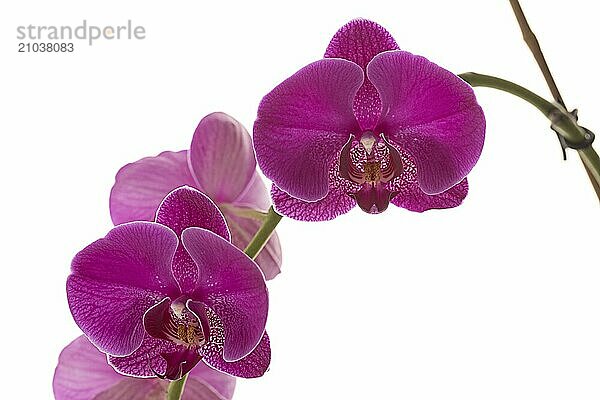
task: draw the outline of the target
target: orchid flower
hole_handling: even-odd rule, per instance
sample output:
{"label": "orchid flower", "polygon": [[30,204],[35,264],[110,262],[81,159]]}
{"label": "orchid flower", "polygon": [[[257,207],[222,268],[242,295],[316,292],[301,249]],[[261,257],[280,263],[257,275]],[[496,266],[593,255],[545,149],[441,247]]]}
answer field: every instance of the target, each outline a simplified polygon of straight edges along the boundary
{"label": "orchid flower", "polygon": [[[103,400],[165,400],[168,382],[160,379],[143,379],[126,376],[118,373],[107,364],[106,355],[93,346],[85,336],[80,336],[63,349],[59,357],[59,361],[55,371],[53,386],[54,395],[56,400],[88,400],[92,399]],[[235,386],[235,378],[229,375],[221,373],[203,364],[199,364],[190,372],[182,400],[228,400],[232,398]]]}
{"label": "orchid flower", "polygon": [[209,198],[193,188],[182,187],[168,194],[159,207],[154,222],[132,222],[116,226],[105,237],[89,245],[76,255],[72,263],[72,271],[67,281],[67,297],[74,320],[94,345],[109,356],[109,362],[119,373],[139,377],[161,377],[175,381],[190,371],[201,360],[216,369],[235,376],[248,378],[262,376],[270,364],[270,345],[265,329],[268,307],[268,296],[264,276],[254,261],[230,243],[230,236],[224,217]]}
{"label": "orchid flower", "polygon": [[424,58],[401,50],[388,32],[376,23],[365,20],[354,20],[341,28],[332,39],[323,59],[305,66],[266,95],[260,104],[254,127],[254,142],[258,163],[265,175],[273,181],[272,198],[277,212],[296,219],[316,221],[332,219],[347,212],[357,204],[367,213],[381,213],[391,203],[409,210],[420,212],[434,208],[447,208],[459,205],[467,194],[468,186],[466,178],[481,154],[485,131],[485,118],[471,87],[457,76]]}
{"label": "orchid flower", "polygon": [[[190,149],[177,152],[164,152],[155,157],[148,157],[124,166],[117,174],[110,198],[110,211],[114,225],[139,220],[152,221],[158,206],[164,197],[172,190],[183,185],[196,188],[210,197],[217,205],[225,217],[231,233],[232,243],[240,249],[244,249],[262,224],[260,212],[267,210],[270,205],[269,194],[256,169],[256,162],[251,138],[245,128],[236,120],[224,113],[213,113],[203,118],[195,130]],[[278,237],[275,232],[256,260],[267,279],[273,279],[280,271],[281,259],[281,249]]]}

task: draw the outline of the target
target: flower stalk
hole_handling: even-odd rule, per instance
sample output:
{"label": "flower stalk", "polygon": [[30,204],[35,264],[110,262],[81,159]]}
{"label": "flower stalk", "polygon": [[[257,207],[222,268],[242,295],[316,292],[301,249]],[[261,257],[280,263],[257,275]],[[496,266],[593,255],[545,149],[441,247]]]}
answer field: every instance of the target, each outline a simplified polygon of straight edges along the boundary
{"label": "flower stalk", "polygon": [[[546,61],[538,40],[531,28],[529,24],[518,0],[509,0],[518,23],[525,42],[529,48],[537,63],[543,75],[555,101],[566,110],[567,108]],[[597,169],[595,170],[591,169],[589,165],[594,163],[598,165],[598,157],[594,150],[590,148],[579,152],[587,174],[598,197],[600,198],[600,182],[598,179]]]}
{"label": "flower stalk", "polygon": [[276,227],[283,217],[276,212],[272,206],[271,206],[265,216],[261,227],[247,246],[243,252],[251,258],[255,259],[266,244],[273,233]]}
{"label": "flower stalk", "polygon": [[[270,238],[279,222],[281,221],[282,216],[275,211],[271,206],[268,211],[264,216],[262,227],[257,232],[244,251],[250,258],[255,259],[266,244]],[[186,374],[181,379],[170,382],[167,391],[167,400],[180,400],[183,393],[188,374]]]}
{"label": "flower stalk", "polygon": [[[546,100],[540,96],[519,85],[509,81],[489,75],[485,75],[471,72],[458,75],[473,87],[487,87],[501,90],[514,95],[530,103],[543,113],[551,122],[556,132],[569,142],[575,145],[581,144],[585,142],[587,133],[577,122],[574,116],[559,104],[554,104]],[[592,182],[592,184],[600,201],[600,158],[591,145],[582,149],[577,150],[581,159]]]}
{"label": "flower stalk", "polygon": [[180,400],[184,390],[185,384],[188,377],[188,373],[178,380],[173,381],[169,384],[167,392],[167,400]]}

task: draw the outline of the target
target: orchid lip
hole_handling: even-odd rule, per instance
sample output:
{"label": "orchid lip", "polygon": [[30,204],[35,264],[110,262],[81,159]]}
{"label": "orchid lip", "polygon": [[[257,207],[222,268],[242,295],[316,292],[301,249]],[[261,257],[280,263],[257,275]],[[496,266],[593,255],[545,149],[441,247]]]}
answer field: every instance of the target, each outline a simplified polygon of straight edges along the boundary
{"label": "orchid lip", "polygon": [[402,173],[403,167],[401,157],[397,149],[390,144],[383,133],[375,134],[371,131],[361,132],[359,140],[352,134],[341,150],[339,160],[339,173],[341,177],[360,186],[358,191],[346,193],[355,199],[362,210],[368,213],[379,213],[387,209],[390,200],[397,194],[388,189],[387,184]]}

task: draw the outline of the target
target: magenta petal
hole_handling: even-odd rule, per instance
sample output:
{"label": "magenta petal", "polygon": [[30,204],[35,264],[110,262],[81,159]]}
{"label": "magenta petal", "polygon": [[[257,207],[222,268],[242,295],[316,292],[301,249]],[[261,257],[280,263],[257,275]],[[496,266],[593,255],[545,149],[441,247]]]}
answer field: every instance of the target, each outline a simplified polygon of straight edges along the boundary
{"label": "magenta petal", "polygon": [[[245,248],[262,225],[262,221],[237,215],[230,210],[224,209],[224,214],[231,233],[232,240],[232,244],[241,249]],[[258,255],[255,260],[267,280],[272,279],[280,273],[280,268],[282,260],[281,247],[277,233],[275,231],[265,246]]]}
{"label": "magenta petal", "polygon": [[322,221],[331,220],[350,211],[356,205],[356,201],[352,198],[340,187],[331,187],[326,197],[320,200],[313,202],[308,202],[297,199],[291,196],[280,189],[277,186],[273,185],[271,192],[275,210],[279,213],[293,219],[304,221]]}
{"label": "magenta petal", "polygon": [[258,162],[264,174],[278,186],[293,196],[308,201],[319,200],[327,195],[329,167],[350,135],[359,129],[352,111],[352,105],[355,94],[363,82],[363,71],[358,65],[343,59],[325,59],[313,63],[303,68],[279,85],[263,98],[259,107],[257,118],[254,125],[254,141]]}
{"label": "magenta petal", "polygon": [[161,225],[149,222],[134,222],[113,228],[105,237],[91,244],[77,254],[72,263],[72,272],[67,281],[67,295],[70,308],[76,323],[95,345],[103,351],[115,355],[128,355],[140,345],[144,335],[142,320],[145,311],[166,296],[178,294],[178,288],[171,272],[171,261],[177,246],[177,238],[171,230]]}
{"label": "magenta petal", "polygon": [[269,367],[271,359],[271,353],[269,337],[265,332],[260,342],[252,352],[240,360],[233,362],[228,362],[224,360],[221,354],[212,347],[205,347],[203,350],[204,361],[209,365],[218,370],[237,377],[248,378],[255,378],[263,376]]}
{"label": "magenta petal", "polygon": [[246,188],[250,182],[256,168],[256,163],[250,135],[238,121],[224,113],[212,113],[202,119],[196,129],[192,140],[190,152],[190,165],[200,189],[207,194],[218,203],[231,202],[237,198]]}
{"label": "magenta petal", "polygon": [[[85,336],[80,336],[65,348],[60,355],[53,382],[54,395],[56,400],[88,400],[92,399],[103,400],[145,400],[153,398],[166,390],[166,382],[156,379],[137,379],[118,374],[107,362],[106,355],[93,346]],[[219,385],[226,375],[219,373],[219,378],[212,380]]]}
{"label": "magenta petal", "polygon": [[485,121],[482,109],[477,103],[475,96],[471,87],[457,76],[422,57],[398,50],[377,55],[367,67],[368,76],[379,92],[385,112],[381,117],[377,130],[385,133],[389,140],[410,154],[414,158],[417,168],[417,177],[419,185],[425,193],[436,194],[446,190],[462,180],[471,170],[481,154],[485,133]]}
{"label": "magenta petal", "polygon": [[[265,246],[258,255],[255,260],[264,275],[266,280],[270,280],[276,277],[281,272],[282,256],[281,244],[277,232],[274,232]],[[256,224],[256,221],[252,222]]]}
{"label": "magenta petal", "polygon": [[403,185],[399,192],[391,201],[394,205],[416,212],[423,212],[432,209],[442,209],[455,207],[461,204],[468,192],[468,186],[467,177],[451,188],[436,195],[429,195],[424,193],[415,182]]}
{"label": "magenta petal", "polygon": [[247,187],[241,195],[230,203],[232,205],[238,207],[254,209],[254,210],[267,211],[267,210],[271,204],[267,188],[256,170]]}
{"label": "magenta petal", "polygon": [[[374,56],[382,52],[399,49],[398,45],[388,31],[376,23],[365,19],[357,19],[351,21],[338,30],[332,39],[325,53],[325,58],[342,58],[353,62],[365,69]],[[381,101],[376,89],[367,78],[356,95],[353,106],[354,113],[362,130],[372,130],[378,121],[381,111]]]}
{"label": "magenta petal", "polygon": [[148,157],[122,167],[116,175],[116,181],[111,191],[110,200],[110,212],[114,225],[137,220],[144,220],[149,221],[154,220],[156,210],[164,197],[174,188],[184,185],[194,185],[195,181],[189,170],[186,151],[178,152],[164,152],[155,157]]}
{"label": "magenta petal", "polygon": [[227,374],[219,372],[203,363],[198,363],[190,372],[182,399],[185,400],[230,400],[233,396],[235,385],[235,378]]}
{"label": "magenta petal", "polygon": [[224,359],[230,361],[235,361],[245,356],[257,345],[264,331],[268,312],[268,294],[263,274],[255,263],[241,251],[225,240],[211,232],[200,228],[187,228],[182,235],[182,241],[187,251],[198,266],[200,272],[197,288],[193,295],[193,299],[204,303],[216,313],[222,321],[225,329],[224,350]]}

